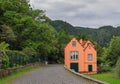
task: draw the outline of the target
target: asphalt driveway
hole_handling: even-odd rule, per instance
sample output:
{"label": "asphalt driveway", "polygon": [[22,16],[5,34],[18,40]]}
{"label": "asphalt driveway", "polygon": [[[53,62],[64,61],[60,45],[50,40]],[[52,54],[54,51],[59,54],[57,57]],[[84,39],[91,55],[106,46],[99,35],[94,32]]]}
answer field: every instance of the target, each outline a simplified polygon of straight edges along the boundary
{"label": "asphalt driveway", "polygon": [[63,65],[48,65],[48,66],[41,68],[38,69],[28,73],[18,78],[11,82],[13,83],[10,84],[85,84],[83,80],[78,77],[75,76],[70,73],[66,70],[64,69]]}

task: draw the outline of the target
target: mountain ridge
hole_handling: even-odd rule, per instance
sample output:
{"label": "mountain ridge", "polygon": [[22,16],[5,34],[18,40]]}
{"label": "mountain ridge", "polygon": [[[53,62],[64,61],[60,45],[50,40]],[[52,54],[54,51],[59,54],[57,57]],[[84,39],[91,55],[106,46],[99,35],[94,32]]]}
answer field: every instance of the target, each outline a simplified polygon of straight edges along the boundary
{"label": "mountain ridge", "polygon": [[79,34],[85,34],[89,36],[94,40],[98,42],[101,46],[107,46],[109,42],[113,36],[120,36],[120,26],[116,27],[114,27],[110,25],[104,26],[97,28],[83,27],[73,26],[70,24],[64,21],[60,20],[53,20],[55,21],[51,21],[50,24],[55,28],[57,32],[59,32],[64,29],[65,30],[70,34],[72,35],[76,35],[75,36]]}

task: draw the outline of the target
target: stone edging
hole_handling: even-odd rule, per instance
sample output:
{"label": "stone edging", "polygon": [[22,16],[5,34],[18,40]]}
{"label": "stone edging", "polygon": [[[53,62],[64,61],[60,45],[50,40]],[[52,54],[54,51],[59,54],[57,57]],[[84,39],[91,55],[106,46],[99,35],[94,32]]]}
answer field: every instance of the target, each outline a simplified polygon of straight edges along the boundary
{"label": "stone edging", "polygon": [[37,66],[43,65],[45,64],[39,63],[34,63],[30,64],[23,66],[15,68],[11,68],[4,70],[0,70],[0,79],[7,76],[12,74],[23,69],[30,68]]}
{"label": "stone edging", "polygon": [[94,82],[98,84],[110,84],[99,80],[97,80],[95,79],[82,74],[78,73],[73,70],[66,68],[66,66],[64,66],[64,68],[76,75],[77,75],[87,80]]}

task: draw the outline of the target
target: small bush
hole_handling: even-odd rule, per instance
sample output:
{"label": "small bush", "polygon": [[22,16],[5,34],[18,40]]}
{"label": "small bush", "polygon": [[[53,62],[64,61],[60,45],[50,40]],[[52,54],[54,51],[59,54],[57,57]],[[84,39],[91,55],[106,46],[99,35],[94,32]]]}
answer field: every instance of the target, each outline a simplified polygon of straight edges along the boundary
{"label": "small bush", "polygon": [[5,55],[3,60],[2,63],[2,69],[7,69],[9,66],[9,57],[6,55]]}
{"label": "small bush", "polygon": [[100,68],[100,72],[110,72],[112,70],[110,66],[106,64],[107,65],[101,65]]}

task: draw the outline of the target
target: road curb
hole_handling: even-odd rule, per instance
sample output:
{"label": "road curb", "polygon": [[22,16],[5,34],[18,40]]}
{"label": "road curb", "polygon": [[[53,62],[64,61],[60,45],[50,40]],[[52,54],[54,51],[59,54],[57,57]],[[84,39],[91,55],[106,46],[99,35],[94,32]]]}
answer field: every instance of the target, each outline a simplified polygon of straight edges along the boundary
{"label": "road curb", "polygon": [[64,68],[72,73],[85,79],[89,81],[91,81],[95,83],[96,84],[109,84],[109,83],[98,80],[87,76],[83,74],[81,74],[77,72],[76,72],[73,70],[66,68],[65,64],[64,67]]}

